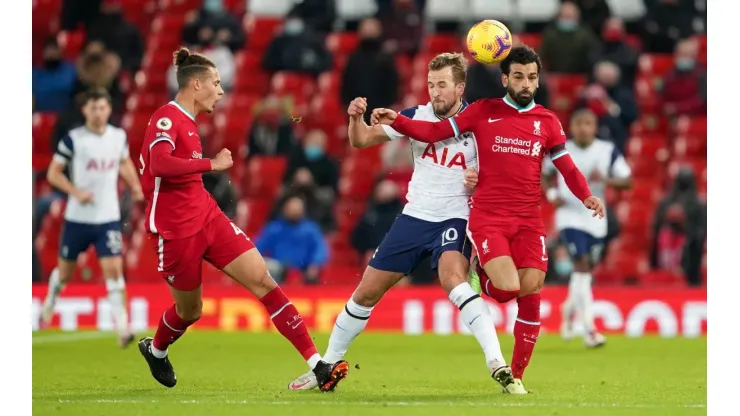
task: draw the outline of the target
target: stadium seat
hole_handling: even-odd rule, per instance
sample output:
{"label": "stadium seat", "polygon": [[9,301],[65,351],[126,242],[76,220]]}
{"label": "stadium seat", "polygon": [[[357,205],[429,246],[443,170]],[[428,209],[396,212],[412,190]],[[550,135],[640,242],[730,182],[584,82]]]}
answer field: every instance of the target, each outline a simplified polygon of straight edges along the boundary
{"label": "stadium seat", "polygon": [[341,88],[341,83],[342,81],[340,73],[327,71],[319,75],[318,82],[318,87],[322,94],[333,94],[338,95]]}
{"label": "stadium seat", "polygon": [[634,85],[634,89],[636,100],[641,112],[646,113],[656,113],[662,111],[662,100],[659,91],[659,85],[662,81],[662,79],[651,74],[647,75],[638,75]]}
{"label": "stadium seat", "polygon": [[[550,93],[550,107],[556,113],[560,112],[567,113],[571,111],[575,105],[581,91],[588,81],[584,75],[553,74],[548,75],[546,80]],[[566,120],[569,118],[561,118],[561,120]]]}
{"label": "stadium seat", "polygon": [[336,0],[336,5],[337,17],[341,20],[349,21],[360,20],[366,17],[371,17],[375,15],[377,11],[377,6],[376,2],[372,1],[342,0]]}
{"label": "stadium seat", "polygon": [[632,188],[623,192],[623,197],[630,201],[644,201],[652,204],[657,203],[661,196],[661,181],[645,179],[634,180]]}
{"label": "stadium seat", "polygon": [[253,238],[257,238],[268,218],[271,208],[272,210],[273,200],[271,199],[250,199],[247,204],[248,208],[247,213],[247,224],[245,229],[245,233]]}
{"label": "stadium seat", "polygon": [[541,42],[541,34],[535,33],[522,33],[514,35],[515,40],[522,44],[530,47],[536,50],[539,50]]}
{"label": "stadium seat", "polygon": [[641,54],[638,63],[639,73],[643,75],[653,75],[662,77],[668,73],[674,66],[674,58],[672,54]]}
{"label": "stadium seat", "polygon": [[643,135],[631,137],[627,143],[627,155],[630,159],[643,158],[649,158],[654,161],[665,162],[668,160],[669,154],[666,136],[660,135]]}
{"label": "stadium seat", "polygon": [[659,114],[653,113],[644,113],[646,114],[641,114],[637,121],[631,125],[631,134],[636,136],[649,134],[654,135],[668,135],[669,126],[667,118]]}
{"label": "stadium seat", "polygon": [[86,35],[84,30],[77,30],[75,31],[66,31],[60,32],[57,36],[57,40],[62,50],[62,54],[65,59],[74,60],[79,54],[82,48]]}
{"label": "stadium seat", "polygon": [[511,0],[499,0],[495,1],[487,0],[471,0],[470,8],[471,16],[475,16],[480,17],[485,16],[486,19],[493,19],[503,21],[511,21],[516,15],[515,2]]}
{"label": "stadium seat", "polygon": [[268,17],[283,18],[290,10],[294,3],[292,0],[249,0],[247,3],[247,8],[248,14],[260,17],[266,16]]}
{"label": "stadium seat", "polygon": [[623,251],[611,250],[604,262],[604,266],[606,270],[620,276],[620,280],[625,281],[635,282],[639,281],[639,276],[645,273],[649,270],[649,264],[646,255],[637,251]]}
{"label": "stadium seat", "polygon": [[657,270],[650,270],[639,277],[639,281],[642,285],[649,286],[672,287],[682,287],[687,285],[685,277],[680,274],[669,272],[671,271]]}
{"label": "stadium seat", "polygon": [[173,15],[159,12],[152,22],[152,34],[163,34],[171,37],[172,32],[179,34],[185,23],[183,17],[179,15]]}
{"label": "stadium seat", "polygon": [[57,113],[34,113],[32,117],[32,150],[34,154],[51,154],[53,151],[51,143],[51,136],[58,117]]}
{"label": "stadium seat", "polygon": [[642,18],[646,13],[646,9],[644,4],[644,0],[607,0],[607,2],[611,11],[612,15],[619,17],[626,21],[636,21]]}
{"label": "stadium seat", "polygon": [[134,78],[134,82],[138,90],[166,92],[167,90],[167,75],[165,71],[146,70],[139,70]]}
{"label": "stadium seat", "polygon": [[247,50],[251,52],[262,54],[266,49],[273,37],[278,33],[282,26],[282,21],[280,18],[268,17],[261,17],[248,13],[245,17],[244,22],[244,26],[247,37]]}
{"label": "stadium seat", "polygon": [[425,17],[430,20],[435,21],[455,21],[464,19],[470,16],[470,0],[427,0],[425,11]]}
{"label": "stadium seat", "polygon": [[248,163],[248,183],[249,187],[246,191],[246,196],[257,198],[263,198],[273,200],[282,186],[284,174],[286,169],[286,159],[281,156],[253,156]]}
{"label": "stadium seat", "polygon": [[271,82],[272,91],[279,95],[294,95],[303,97],[307,97],[313,94],[315,87],[314,79],[312,76],[299,73],[285,71],[281,71],[272,75]]}
{"label": "stadium seat", "polygon": [[357,47],[359,39],[355,32],[335,32],[327,35],[326,40],[326,45],[329,51],[335,56],[345,56],[351,54]]}
{"label": "stadium seat", "polygon": [[162,92],[162,93],[153,92],[153,93],[142,92],[133,94],[126,100],[126,107],[127,111],[131,111],[148,112],[152,113],[168,101],[168,97],[166,93]]}
{"label": "stadium seat", "polygon": [[183,15],[188,12],[192,10],[197,10],[201,8],[203,0],[160,0],[159,3],[160,10],[158,11],[161,13],[165,13],[175,15]]}
{"label": "stadium seat", "polygon": [[696,117],[682,116],[677,120],[676,127],[676,132],[681,135],[685,135],[703,137],[707,137],[707,117]]}
{"label": "stadium seat", "polygon": [[518,0],[518,17],[527,22],[549,22],[556,16],[560,5],[558,0]]}
{"label": "stadium seat", "polygon": [[422,48],[423,52],[437,54],[447,52],[462,50],[462,41],[460,37],[455,34],[431,34],[424,37]]}
{"label": "stadium seat", "polygon": [[707,146],[706,137],[692,136],[679,136],[674,139],[673,144],[673,156],[679,158],[692,157],[702,157],[706,158],[707,154]]}
{"label": "stadium seat", "polygon": [[126,131],[129,143],[130,153],[135,155],[139,154],[144,140],[145,132],[152,114],[151,112],[133,112],[129,111],[124,116],[122,120],[121,127]]}

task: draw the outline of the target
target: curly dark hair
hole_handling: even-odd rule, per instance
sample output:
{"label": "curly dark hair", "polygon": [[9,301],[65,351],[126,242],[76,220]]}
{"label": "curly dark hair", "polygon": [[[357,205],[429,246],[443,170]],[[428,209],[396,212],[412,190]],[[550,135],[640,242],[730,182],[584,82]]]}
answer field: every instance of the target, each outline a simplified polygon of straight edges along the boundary
{"label": "curly dark hair", "polygon": [[500,64],[501,72],[510,76],[511,66],[513,63],[525,65],[533,63],[537,63],[537,72],[540,73],[542,69],[542,64],[539,55],[531,48],[525,45],[517,45],[512,48],[507,56]]}

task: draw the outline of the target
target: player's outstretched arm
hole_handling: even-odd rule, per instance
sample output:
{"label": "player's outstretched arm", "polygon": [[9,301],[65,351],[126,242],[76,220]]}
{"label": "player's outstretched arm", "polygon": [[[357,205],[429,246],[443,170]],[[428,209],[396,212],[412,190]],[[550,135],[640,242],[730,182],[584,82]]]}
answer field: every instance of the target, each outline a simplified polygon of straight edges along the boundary
{"label": "player's outstretched arm", "polygon": [[394,112],[395,117],[390,119],[388,111],[392,111],[385,109],[378,109],[378,118],[380,123],[388,125],[400,133],[421,142],[430,143],[436,143],[453,137],[457,137],[461,132],[458,128],[454,118],[438,122],[431,122],[418,120],[414,120]]}
{"label": "player's outstretched arm", "polygon": [[374,146],[391,140],[380,125],[368,126],[363,119],[363,115],[367,108],[367,103],[365,97],[357,97],[350,104],[347,111],[349,116],[348,137],[353,148],[364,148]]}
{"label": "player's outstretched arm", "polygon": [[605,209],[603,203],[599,198],[592,196],[587,180],[577,167],[570,156],[565,149],[563,144],[551,150],[552,157],[552,161],[555,166],[562,175],[567,186],[572,193],[582,201],[587,208],[594,211],[594,216],[598,215],[602,219],[605,214]]}

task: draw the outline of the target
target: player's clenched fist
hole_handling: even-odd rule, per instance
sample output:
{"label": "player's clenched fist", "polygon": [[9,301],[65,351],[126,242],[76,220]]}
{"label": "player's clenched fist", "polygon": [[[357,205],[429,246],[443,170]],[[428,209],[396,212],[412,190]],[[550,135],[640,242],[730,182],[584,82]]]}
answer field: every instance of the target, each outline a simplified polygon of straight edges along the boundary
{"label": "player's clenched fist", "polygon": [[223,171],[229,169],[233,164],[232,156],[230,150],[223,148],[211,161],[211,171]]}
{"label": "player's clenched fist", "polygon": [[87,204],[91,203],[93,200],[93,195],[91,192],[84,190],[77,190],[73,195],[74,198],[84,205]]}
{"label": "player's clenched fist", "polygon": [[371,125],[381,124],[390,125],[394,122],[397,117],[397,113],[393,110],[382,108],[374,109],[371,116]]}
{"label": "player's clenched fist", "polygon": [[358,97],[350,102],[347,112],[349,116],[355,118],[361,118],[367,109],[367,103],[366,98],[362,97]]}
{"label": "player's clenched fist", "polygon": [[478,175],[476,170],[472,168],[468,168],[465,172],[464,177],[464,185],[467,190],[471,192],[474,191],[478,183]]}
{"label": "player's clenched fist", "polygon": [[599,197],[591,196],[583,201],[584,205],[589,209],[593,211],[593,217],[599,216],[599,218],[603,218],[605,215],[605,208],[603,203]]}

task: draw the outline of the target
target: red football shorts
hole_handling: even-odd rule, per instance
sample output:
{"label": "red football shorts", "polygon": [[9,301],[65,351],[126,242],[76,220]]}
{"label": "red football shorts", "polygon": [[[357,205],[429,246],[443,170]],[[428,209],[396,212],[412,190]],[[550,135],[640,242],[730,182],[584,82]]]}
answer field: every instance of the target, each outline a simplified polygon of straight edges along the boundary
{"label": "red football shorts", "polygon": [[485,265],[488,261],[497,257],[508,256],[512,258],[517,269],[532,268],[547,271],[548,255],[546,246],[544,226],[540,218],[517,218],[513,217],[503,218],[481,211],[472,211],[469,219],[467,234],[478,254],[481,265]]}
{"label": "red football shorts", "polygon": [[197,234],[181,239],[167,240],[156,234],[149,234],[149,240],[158,256],[158,271],[171,287],[183,291],[189,291],[197,289],[202,284],[202,261],[205,260],[221,270],[242,254],[255,247],[250,239],[222,213],[205,225]]}

